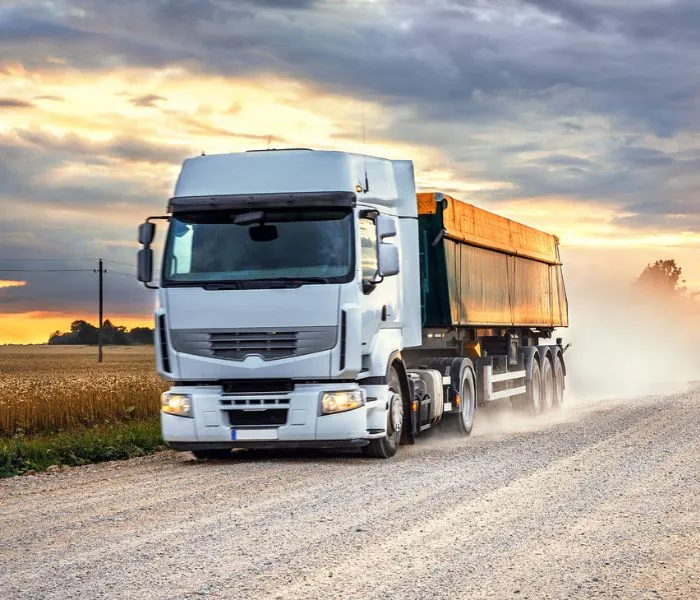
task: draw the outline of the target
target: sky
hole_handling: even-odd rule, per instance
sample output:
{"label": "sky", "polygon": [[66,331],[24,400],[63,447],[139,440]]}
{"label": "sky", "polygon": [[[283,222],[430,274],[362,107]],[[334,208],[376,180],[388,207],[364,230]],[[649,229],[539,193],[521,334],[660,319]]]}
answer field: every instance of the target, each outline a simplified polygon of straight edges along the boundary
{"label": "sky", "polygon": [[148,322],[154,297],[135,282],[136,227],[145,217],[163,213],[181,163],[187,156],[273,147],[304,147],[353,151],[414,161],[418,188],[444,192],[560,236],[568,276],[598,270],[613,278],[631,279],[656,258],[677,258],[691,288],[700,289],[700,61],[700,4],[695,0],[175,0],[0,0],[0,343],[40,342],[75,318],[97,319],[97,257],[105,258],[105,316],[128,326]]}

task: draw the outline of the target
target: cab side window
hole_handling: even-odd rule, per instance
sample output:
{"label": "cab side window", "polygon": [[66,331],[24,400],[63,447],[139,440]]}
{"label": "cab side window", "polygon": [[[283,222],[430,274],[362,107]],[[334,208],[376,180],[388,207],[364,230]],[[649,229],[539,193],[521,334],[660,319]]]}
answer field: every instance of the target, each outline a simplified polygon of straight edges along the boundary
{"label": "cab side window", "polygon": [[378,266],[377,233],[375,221],[369,218],[361,218],[359,221],[361,245],[361,253],[362,275],[363,283],[370,283],[374,281],[378,273]]}

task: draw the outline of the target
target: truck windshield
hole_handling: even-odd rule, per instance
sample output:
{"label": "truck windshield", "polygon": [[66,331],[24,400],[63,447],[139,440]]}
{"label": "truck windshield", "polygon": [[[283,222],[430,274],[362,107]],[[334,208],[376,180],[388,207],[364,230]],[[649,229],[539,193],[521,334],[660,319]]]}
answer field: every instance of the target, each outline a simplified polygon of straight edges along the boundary
{"label": "truck windshield", "polygon": [[171,220],[164,256],[163,285],[198,285],[216,283],[250,282],[325,283],[348,281],[352,279],[353,261],[352,210],[288,209],[260,211],[246,215],[240,212],[210,211],[175,215]]}

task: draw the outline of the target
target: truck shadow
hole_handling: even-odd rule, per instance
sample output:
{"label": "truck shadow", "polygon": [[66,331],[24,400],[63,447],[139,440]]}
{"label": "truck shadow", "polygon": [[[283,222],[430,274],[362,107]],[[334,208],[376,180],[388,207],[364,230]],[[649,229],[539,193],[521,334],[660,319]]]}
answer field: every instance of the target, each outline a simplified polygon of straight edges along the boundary
{"label": "truck shadow", "polygon": [[358,449],[234,449],[228,457],[199,459],[190,454],[185,453],[183,457],[183,463],[191,465],[200,464],[235,464],[265,462],[294,462],[298,463],[326,461],[336,461],[344,459],[356,459],[374,460],[367,457]]}

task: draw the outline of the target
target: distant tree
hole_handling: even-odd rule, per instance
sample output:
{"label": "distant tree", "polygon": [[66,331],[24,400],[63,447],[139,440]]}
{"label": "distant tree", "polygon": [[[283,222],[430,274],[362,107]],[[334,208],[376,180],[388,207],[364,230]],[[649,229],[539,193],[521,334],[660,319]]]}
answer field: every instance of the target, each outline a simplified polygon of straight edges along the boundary
{"label": "distant tree", "polygon": [[[102,338],[105,345],[153,344],[153,330],[146,327],[139,327],[128,331],[126,327],[113,324],[110,320],[105,320],[103,324]],[[48,343],[52,345],[94,345],[98,343],[99,328],[83,320],[77,320],[71,323],[69,332],[64,333],[56,330],[50,337]]]}
{"label": "distant tree", "polygon": [[652,264],[648,264],[637,279],[635,281],[636,286],[646,291],[682,295],[686,293],[686,288],[679,286],[686,282],[681,279],[682,275],[682,270],[673,259],[661,259]]}
{"label": "distant tree", "polygon": [[66,333],[56,332],[49,338],[49,344],[72,344],[83,345],[96,344],[98,340],[98,328],[83,320],[76,320],[70,324],[70,331]]}
{"label": "distant tree", "polygon": [[131,329],[129,333],[129,337],[131,338],[134,344],[154,344],[154,330],[150,328],[146,327],[137,327]]}
{"label": "distant tree", "polygon": [[107,345],[131,345],[132,342],[128,335],[125,327],[113,325],[110,320],[105,320],[103,324],[103,343]]}

